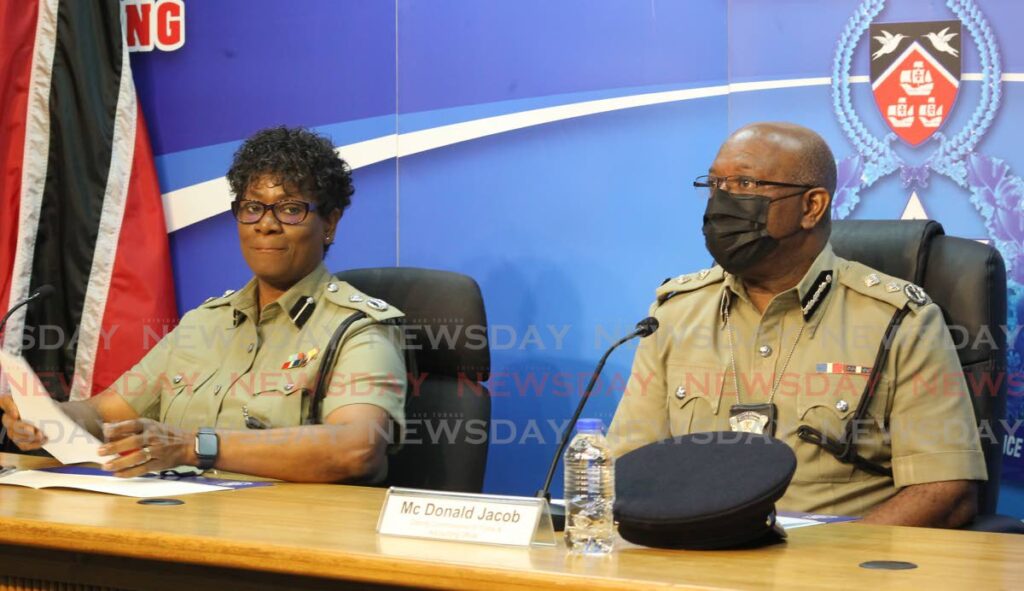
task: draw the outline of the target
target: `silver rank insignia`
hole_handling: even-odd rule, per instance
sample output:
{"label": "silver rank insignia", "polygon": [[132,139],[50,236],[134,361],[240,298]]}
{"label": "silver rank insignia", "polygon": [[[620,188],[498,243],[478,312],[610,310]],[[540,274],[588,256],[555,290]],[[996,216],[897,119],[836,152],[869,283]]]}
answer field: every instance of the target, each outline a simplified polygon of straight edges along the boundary
{"label": "silver rank insignia", "polygon": [[701,270],[697,275],[697,279],[701,280],[705,279],[711,272],[711,270],[709,269],[703,269],[705,270]]}
{"label": "silver rank insignia", "polygon": [[805,320],[809,319],[824,300],[825,295],[830,291],[833,280],[833,273],[830,269],[821,272],[808,289],[801,301],[801,311]]}
{"label": "silver rank insignia", "polygon": [[928,296],[921,287],[911,283],[909,283],[904,286],[903,291],[907,298],[912,302],[918,305],[925,305],[928,301]]}
{"label": "silver rank insignia", "polygon": [[349,301],[352,303],[359,303],[364,301],[364,297],[362,295],[358,294],[353,294],[349,297]]}
{"label": "silver rank insignia", "polygon": [[896,281],[890,281],[886,286],[887,292],[894,293],[900,291],[901,287]]}
{"label": "silver rank insignia", "polygon": [[868,287],[872,287],[879,284],[881,281],[879,277],[876,273],[871,273],[864,278],[864,284]]}
{"label": "silver rank insignia", "polygon": [[691,277],[688,275],[680,275],[675,281],[679,284],[684,284],[690,281]]}

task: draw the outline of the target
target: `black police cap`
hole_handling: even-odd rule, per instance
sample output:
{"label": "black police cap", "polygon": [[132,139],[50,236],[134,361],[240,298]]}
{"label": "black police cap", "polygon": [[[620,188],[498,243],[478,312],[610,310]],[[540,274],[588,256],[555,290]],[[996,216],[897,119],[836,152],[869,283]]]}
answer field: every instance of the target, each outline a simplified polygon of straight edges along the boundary
{"label": "black police cap", "polygon": [[786,534],[775,521],[775,502],[784,495],[796,469],[796,456],[787,444],[771,437],[747,433],[710,432],[693,434],[650,444],[626,454],[616,461],[616,497],[614,512],[620,537],[637,544],[663,548],[710,549],[752,545],[780,540]]}

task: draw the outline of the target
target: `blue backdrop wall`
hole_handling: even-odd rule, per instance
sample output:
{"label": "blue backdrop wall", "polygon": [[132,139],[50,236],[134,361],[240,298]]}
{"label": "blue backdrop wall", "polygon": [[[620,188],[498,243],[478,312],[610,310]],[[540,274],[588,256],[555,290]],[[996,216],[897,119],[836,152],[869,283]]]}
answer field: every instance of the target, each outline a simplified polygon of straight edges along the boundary
{"label": "blue backdrop wall", "polygon": [[[257,129],[278,124],[311,126],[329,135],[354,167],[357,192],[327,262],[331,268],[402,265],[447,269],[472,275],[482,286],[491,327],[493,426],[486,490],[526,495],[538,487],[558,436],[600,352],[644,314],[662,278],[709,265],[699,226],[703,205],[688,185],[708,167],[722,138],[740,125],[763,119],[796,121],[822,132],[847,172],[839,217],[892,218],[926,215],[943,223],[949,234],[996,240],[1012,264],[1024,238],[1018,217],[1022,186],[1011,183],[987,194],[992,201],[985,210],[983,180],[932,173],[927,184],[904,185],[899,170],[874,175],[877,155],[859,153],[852,128],[842,126],[832,96],[845,88],[864,131],[880,139],[889,133],[867,85],[870,40],[854,17],[866,9],[883,22],[949,20],[965,4],[968,23],[983,17],[992,34],[962,39],[964,81],[945,133],[972,127],[981,132],[972,154],[1004,160],[1013,172],[1024,170],[1020,130],[1024,50],[1012,27],[1024,17],[1024,5],[1011,0],[831,0],[707,0],[694,3],[671,0],[444,0],[308,0],[300,5],[270,0],[223,0],[186,3],[186,44],[179,51],[132,54],[136,83],[150,129],[168,216],[178,300],[183,311],[249,278],[237,246],[223,175],[239,142]],[[631,350],[613,356],[586,414],[610,419],[630,369]],[[940,144],[935,138],[914,149],[898,145],[894,152],[907,169],[924,162]],[[982,74],[992,72],[992,46],[1000,59],[999,103],[983,90]],[[1024,498],[1010,481],[1004,489],[1004,510],[1024,517]],[[1012,481],[1024,478],[1011,444],[1005,470]],[[990,127],[977,121],[978,105],[986,105]],[[850,64],[836,63],[844,48],[850,51]],[[1013,419],[1021,414],[1016,398],[1010,404]]]}

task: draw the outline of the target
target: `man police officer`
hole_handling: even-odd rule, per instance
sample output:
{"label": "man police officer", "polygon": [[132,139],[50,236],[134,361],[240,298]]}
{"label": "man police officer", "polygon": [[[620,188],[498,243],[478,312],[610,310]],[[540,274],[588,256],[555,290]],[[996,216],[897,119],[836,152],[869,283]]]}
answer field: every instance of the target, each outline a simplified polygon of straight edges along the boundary
{"label": "man police officer", "polygon": [[[798,469],[779,509],[864,517],[864,522],[957,528],[976,514],[976,481],[987,479],[976,424],[958,360],[940,310],[919,287],[835,256],[829,244],[831,200],[836,181],[835,161],[825,141],[813,131],[790,123],[758,123],[740,129],[725,141],[707,175],[694,183],[708,199],[703,228],[707,246],[718,266],[669,280],[660,287],[651,311],[663,327],[654,337],[640,342],[630,380],[608,433],[616,455],[668,437],[708,431],[751,431],[771,433],[791,446],[798,457]],[[902,316],[887,356],[876,372],[872,366],[894,315]],[[859,414],[857,408],[869,379],[876,379],[874,391]],[[856,441],[840,462],[837,442]]]}

